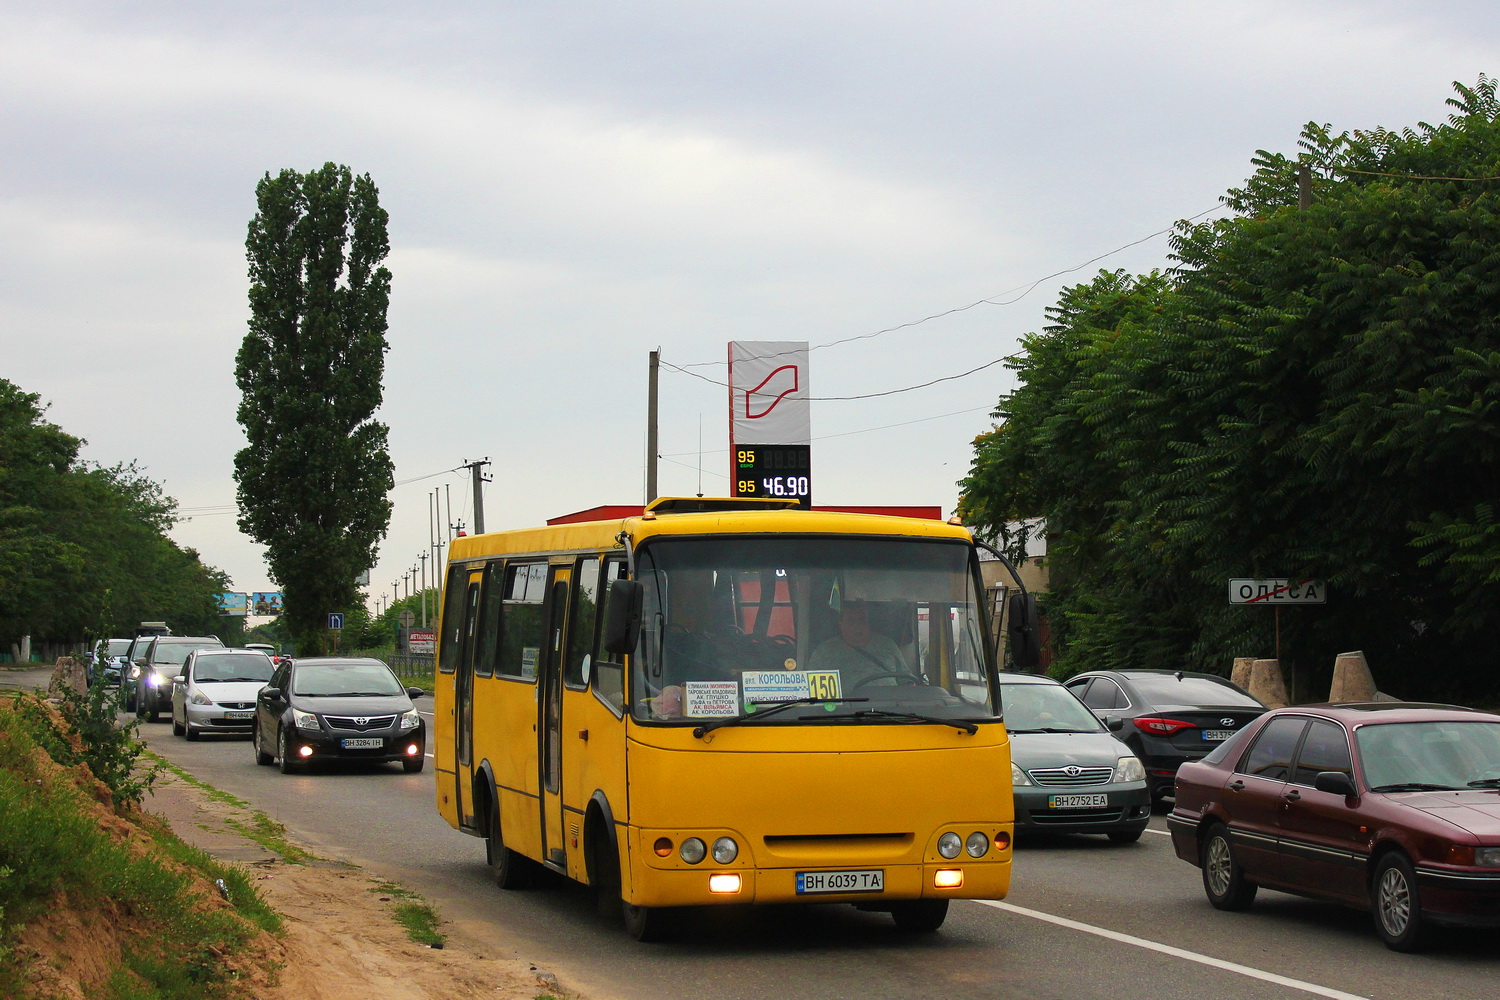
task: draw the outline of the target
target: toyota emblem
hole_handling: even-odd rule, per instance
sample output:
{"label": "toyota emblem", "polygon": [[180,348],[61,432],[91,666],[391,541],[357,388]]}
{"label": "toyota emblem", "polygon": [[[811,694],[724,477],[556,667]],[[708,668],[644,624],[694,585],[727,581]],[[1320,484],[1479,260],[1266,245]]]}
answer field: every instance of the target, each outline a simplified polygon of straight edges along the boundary
{"label": "toyota emblem", "polygon": [[1076,777],[1082,773],[1082,769],[1076,765],[1068,765],[1062,769],[1069,777]]}
{"label": "toyota emblem", "polygon": [[1219,721],[1221,725],[1226,727],[1234,725],[1234,718],[1221,718]]}
{"label": "toyota emblem", "polygon": [[366,717],[356,717],[354,721],[358,727],[364,727],[368,725],[369,719]]}

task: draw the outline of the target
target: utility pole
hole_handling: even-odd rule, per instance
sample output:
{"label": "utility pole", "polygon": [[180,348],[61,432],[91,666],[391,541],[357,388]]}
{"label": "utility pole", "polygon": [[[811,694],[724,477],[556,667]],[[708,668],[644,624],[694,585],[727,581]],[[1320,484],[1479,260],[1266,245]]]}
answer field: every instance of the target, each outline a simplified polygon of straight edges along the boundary
{"label": "utility pole", "polygon": [[1307,163],[1299,163],[1297,174],[1298,180],[1299,210],[1306,210],[1312,205],[1312,181],[1310,167]]}
{"label": "utility pole", "polygon": [[400,580],[395,580],[392,584],[393,590],[392,601],[392,605],[399,603],[400,599],[399,588]]}
{"label": "utility pole", "polygon": [[657,498],[658,448],[658,378],[660,349],[649,352],[648,391],[648,408],[646,486],[645,504],[649,505]]}
{"label": "utility pole", "polygon": [[[429,553],[425,551],[419,554],[422,570],[422,625],[425,630],[427,626],[427,562],[430,557]],[[436,570],[435,564],[433,569]]]}
{"label": "utility pole", "polygon": [[490,477],[484,476],[482,472],[483,467],[492,463],[486,458],[471,463],[466,461],[460,467],[470,469],[472,473],[474,508],[474,522],[476,534],[483,534],[485,530],[482,493],[482,482],[491,481]]}

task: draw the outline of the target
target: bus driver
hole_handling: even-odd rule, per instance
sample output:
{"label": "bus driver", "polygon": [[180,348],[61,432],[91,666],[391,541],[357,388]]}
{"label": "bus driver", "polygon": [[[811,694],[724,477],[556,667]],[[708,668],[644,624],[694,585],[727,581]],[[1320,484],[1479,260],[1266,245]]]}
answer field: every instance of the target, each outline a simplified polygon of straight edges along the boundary
{"label": "bus driver", "polygon": [[808,666],[809,671],[839,671],[842,689],[846,694],[862,686],[888,679],[889,684],[910,683],[916,678],[897,645],[891,639],[871,629],[868,605],[863,600],[844,600],[841,605],[838,624],[838,634],[819,645],[810,659]]}

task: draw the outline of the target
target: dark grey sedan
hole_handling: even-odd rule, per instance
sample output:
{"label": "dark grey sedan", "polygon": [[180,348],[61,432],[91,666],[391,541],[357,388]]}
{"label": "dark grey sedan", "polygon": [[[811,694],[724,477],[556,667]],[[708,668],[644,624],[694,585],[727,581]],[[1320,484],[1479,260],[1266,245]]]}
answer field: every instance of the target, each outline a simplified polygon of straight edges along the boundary
{"label": "dark grey sedan", "polygon": [[407,773],[421,772],[425,761],[425,725],[411,700],[424,694],[420,688],[405,688],[386,664],[374,658],[317,657],[283,661],[257,696],[251,741],[257,764],[279,763],[283,774],[329,760],[359,760],[373,762],[401,762]]}
{"label": "dark grey sedan", "polygon": [[1000,690],[1006,728],[1010,737],[1016,830],[1104,834],[1117,844],[1138,841],[1150,820],[1151,799],[1142,762],[1106,729],[1076,697],[1055,680],[1040,675],[1000,673]]}
{"label": "dark grey sedan", "polygon": [[1169,670],[1090,671],[1066,680],[1066,685],[1142,759],[1154,800],[1172,794],[1176,771],[1182,763],[1199,760],[1268,710],[1264,704],[1226,679],[1212,674]]}

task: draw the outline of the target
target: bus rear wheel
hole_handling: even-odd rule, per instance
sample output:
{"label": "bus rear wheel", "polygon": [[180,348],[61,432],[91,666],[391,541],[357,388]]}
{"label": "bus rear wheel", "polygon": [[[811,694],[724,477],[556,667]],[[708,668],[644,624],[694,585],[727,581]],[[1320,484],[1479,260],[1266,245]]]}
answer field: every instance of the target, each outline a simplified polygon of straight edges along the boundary
{"label": "bus rear wheel", "polygon": [[488,835],[485,840],[487,860],[495,883],[500,889],[517,890],[528,888],[532,885],[532,864],[528,859],[505,846],[501,833],[500,817],[497,803],[492,803],[490,809]]}
{"label": "bus rear wheel", "polygon": [[898,929],[910,933],[929,933],[938,930],[945,921],[949,904],[949,899],[921,899],[895,902],[891,906],[891,915]]}

